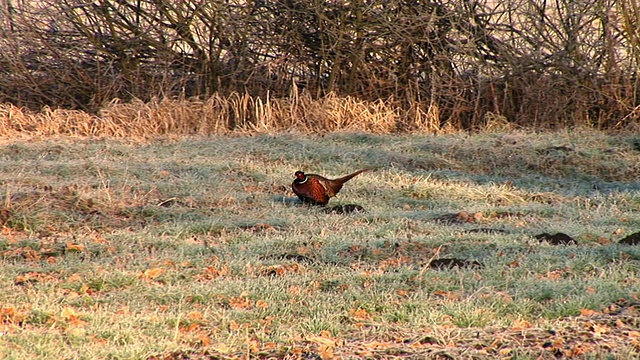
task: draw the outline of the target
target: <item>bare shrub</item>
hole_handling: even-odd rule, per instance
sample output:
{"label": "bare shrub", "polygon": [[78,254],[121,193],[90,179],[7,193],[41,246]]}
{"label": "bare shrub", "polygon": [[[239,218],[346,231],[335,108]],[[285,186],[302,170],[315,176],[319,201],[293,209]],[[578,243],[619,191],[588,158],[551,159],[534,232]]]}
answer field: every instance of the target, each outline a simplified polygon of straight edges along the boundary
{"label": "bare shrub", "polygon": [[[619,129],[638,122],[640,42],[636,24],[640,21],[640,9],[632,0],[585,2],[568,0],[444,1],[418,2],[405,0],[312,2],[300,0],[247,1],[182,0],[166,2],[147,0],[102,0],[91,2],[75,0],[24,2],[5,0],[1,19],[7,26],[0,33],[0,100],[39,111],[42,107],[78,109],[95,114],[116,99],[123,103],[156,104],[163,99],[172,104],[184,104],[181,99],[217,105],[229,119],[182,124],[170,122],[157,131],[201,128],[200,132],[242,128],[273,132],[294,127],[315,131],[334,129],[371,130],[367,124],[376,124],[374,131],[441,131],[485,128],[488,112],[519,126],[551,127],[582,126]],[[365,114],[374,119],[364,124],[354,122]],[[300,99],[309,97],[301,103],[311,106],[298,115]],[[352,103],[368,105],[362,110],[351,109]],[[194,118],[164,114],[170,118]]]}

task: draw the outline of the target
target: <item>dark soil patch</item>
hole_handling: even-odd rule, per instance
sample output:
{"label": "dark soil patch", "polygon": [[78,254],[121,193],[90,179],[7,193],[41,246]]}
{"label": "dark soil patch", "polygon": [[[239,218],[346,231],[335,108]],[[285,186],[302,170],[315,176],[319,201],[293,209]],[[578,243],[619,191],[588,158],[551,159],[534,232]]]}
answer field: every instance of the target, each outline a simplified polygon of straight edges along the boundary
{"label": "dark soil patch", "polygon": [[635,245],[639,244],[640,242],[640,232],[637,232],[627,236],[619,241],[620,244]]}
{"label": "dark soil patch", "polygon": [[540,241],[545,241],[551,244],[556,245],[574,245],[578,242],[570,236],[566,234],[560,232],[555,234],[544,233],[533,236]]}

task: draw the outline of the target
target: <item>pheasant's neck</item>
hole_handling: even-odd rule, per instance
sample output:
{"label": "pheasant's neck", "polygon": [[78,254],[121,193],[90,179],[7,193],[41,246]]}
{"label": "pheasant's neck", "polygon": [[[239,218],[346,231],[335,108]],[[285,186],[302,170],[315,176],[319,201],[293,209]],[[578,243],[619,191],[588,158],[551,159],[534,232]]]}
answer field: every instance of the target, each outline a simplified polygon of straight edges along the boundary
{"label": "pheasant's neck", "polygon": [[298,184],[303,184],[307,182],[308,178],[306,177],[302,180],[298,181]]}

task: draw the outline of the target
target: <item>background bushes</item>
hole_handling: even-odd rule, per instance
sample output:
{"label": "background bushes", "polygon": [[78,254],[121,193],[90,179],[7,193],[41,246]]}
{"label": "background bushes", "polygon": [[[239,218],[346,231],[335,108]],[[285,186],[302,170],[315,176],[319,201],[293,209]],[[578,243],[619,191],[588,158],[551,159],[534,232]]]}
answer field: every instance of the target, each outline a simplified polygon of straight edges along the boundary
{"label": "background bushes", "polygon": [[625,128],[638,122],[640,107],[638,71],[640,63],[640,7],[634,0],[556,1],[529,0],[425,1],[213,0],[158,0],[34,1],[0,0],[0,101],[35,110],[45,106],[97,112],[114,99],[151,101],[158,98],[207,99],[214,95],[244,94],[260,104],[276,98],[298,101],[304,92],[304,99],[320,100],[330,94],[374,102],[381,101],[398,110],[398,130],[480,129],[496,123],[547,128],[582,125],[600,128]]}

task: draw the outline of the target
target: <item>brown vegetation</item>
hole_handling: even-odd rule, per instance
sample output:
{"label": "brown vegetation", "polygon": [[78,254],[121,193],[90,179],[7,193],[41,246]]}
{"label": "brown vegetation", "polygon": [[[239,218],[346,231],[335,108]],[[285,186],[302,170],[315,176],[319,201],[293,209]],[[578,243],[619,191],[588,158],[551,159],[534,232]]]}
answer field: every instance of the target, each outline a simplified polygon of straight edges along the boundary
{"label": "brown vegetation", "polygon": [[[48,126],[75,133],[123,134],[119,120],[157,132],[204,133],[234,130],[280,131],[295,128],[310,131],[355,129],[379,132],[422,130],[430,131],[481,129],[496,122],[541,128],[580,126],[621,129],[638,122],[640,115],[639,87],[640,47],[636,26],[640,18],[640,7],[632,0],[575,3],[571,0],[445,1],[420,2],[402,1],[309,2],[305,1],[218,1],[184,0],[165,2],[143,0],[82,2],[75,0],[26,2],[3,0],[0,16],[0,101],[40,112],[43,108],[80,110],[93,115],[71,112],[72,120],[51,120],[51,110],[40,114]],[[136,105],[114,105],[113,98],[123,103]],[[170,119],[154,117],[161,114],[170,115]],[[42,127],[39,120],[28,127]]]}

